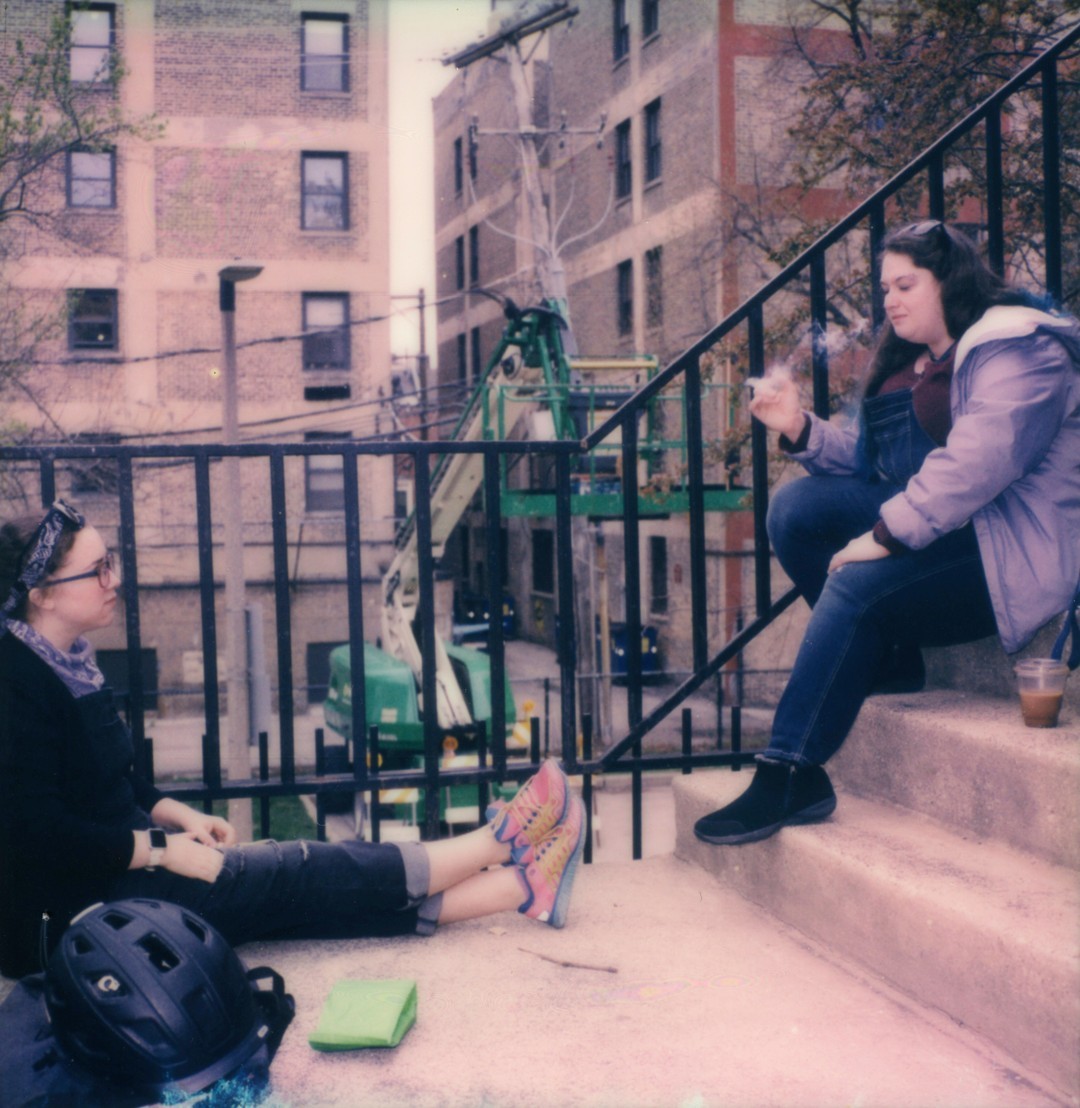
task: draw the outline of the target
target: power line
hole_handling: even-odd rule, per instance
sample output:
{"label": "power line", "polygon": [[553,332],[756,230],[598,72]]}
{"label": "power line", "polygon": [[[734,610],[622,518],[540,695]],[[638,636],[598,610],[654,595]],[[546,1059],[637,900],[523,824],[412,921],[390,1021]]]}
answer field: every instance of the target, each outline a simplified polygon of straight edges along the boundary
{"label": "power line", "polygon": [[[130,357],[121,356],[71,357],[59,359],[17,359],[20,364],[35,366],[62,366],[86,364],[120,366],[126,366],[198,355],[224,353],[220,346],[193,347]],[[236,344],[237,350],[258,346],[300,341],[317,334],[332,334],[344,330],[390,321],[393,316],[406,314],[398,308],[389,313],[347,320],[340,327],[312,329],[308,331],[250,339]],[[462,298],[474,290],[464,289],[456,291],[448,296],[425,303],[425,307],[438,307]],[[419,305],[406,311],[419,311]]]}

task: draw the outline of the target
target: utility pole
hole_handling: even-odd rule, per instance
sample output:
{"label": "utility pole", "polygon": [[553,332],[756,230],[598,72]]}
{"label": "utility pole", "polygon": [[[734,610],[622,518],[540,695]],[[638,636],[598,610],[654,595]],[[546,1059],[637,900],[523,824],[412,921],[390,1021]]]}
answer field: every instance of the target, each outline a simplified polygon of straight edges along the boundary
{"label": "utility pole", "polygon": [[[245,597],[241,472],[240,459],[231,455],[224,460],[223,514],[225,598],[227,641],[228,778],[245,779],[251,777],[250,720],[248,673],[247,621]],[[223,445],[232,446],[239,442],[238,391],[235,322],[235,283],[255,278],[263,271],[259,265],[235,264],[219,269],[219,305],[221,317],[224,370],[223,415]],[[253,825],[250,801],[233,799],[228,802],[229,819],[235,828],[241,843],[253,839]]]}
{"label": "utility pole", "polygon": [[[521,42],[577,15],[579,9],[567,0],[541,0],[520,6],[512,17],[504,19],[495,33],[443,61],[463,69],[474,62],[502,51],[512,87],[517,124],[512,130],[483,129],[474,115],[469,131],[470,158],[478,135],[500,135],[518,140],[525,219],[523,238],[532,248],[533,269],[542,297],[555,302],[567,325],[563,344],[568,355],[577,353],[570,321],[566,273],[561,261],[551,205],[554,189],[545,196],[541,178],[539,146],[547,138],[589,134],[601,142],[607,115],[601,115],[597,129],[570,128],[564,112],[558,127],[546,129],[537,127],[533,115],[533,100]],[[580,587],[579,567],[590,564],[588,530],[572,521],[572,543],[576,578],[574,624],[578,631],[579,655],[595,659],[595,615],[588,588]],[[588,680],[580,689],[579,703],[582,714],[603,712],[601,724],[608,727],[610,718],[610,689],[605,700],[597,697],[595,680]],[[608,639],[605,633],[603,640],[606,653]],[[601,600],[606,614],[606,594]]]}
{"label": "utility pole", "polygon": [[542,186],[537,143],[549,137],[579,134],[601,135],[607,119],[602,115],[598,129],[569,128],[564,117],[558,128],[542,129],[537,127],[533,117],[533,101],[521,45],[524,40],[577,15],[579,10],[567,0],[540,0],[502,23],[498,31],[480,42],[444,59],[443,64],[461,68],[504,50],[514,97],[517,125],[513,130],[482,129],[475,117],[470,127],[470,148],[478,135],[501,135],[518,138],[527,228],[525,237],[532,247],[536,278],[543,296],[556,301],[568,323],[566,274],[559,257],[549,205]]}

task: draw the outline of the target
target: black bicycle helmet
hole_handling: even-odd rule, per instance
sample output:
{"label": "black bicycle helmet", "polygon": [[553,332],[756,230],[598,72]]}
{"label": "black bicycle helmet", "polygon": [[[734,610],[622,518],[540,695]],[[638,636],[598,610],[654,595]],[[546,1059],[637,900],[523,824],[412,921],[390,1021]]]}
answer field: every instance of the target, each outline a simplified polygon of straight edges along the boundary
{"label": "black bicycle helmet", "polygon": [[[58,1045],[71,1059],[98,1075],[155,1097],[196,1093],[240,1069],[261,1048],[266,1067],[292,1014],[292,998],[285,995],[281,978],[268,969],[247,972],[233,949],[215,929],[190,910],[160,900],[130,899],[92,906],[74,918],[47,963],[46,1001]],[[267,973],[276,980],[272,997],[252,982]]]}

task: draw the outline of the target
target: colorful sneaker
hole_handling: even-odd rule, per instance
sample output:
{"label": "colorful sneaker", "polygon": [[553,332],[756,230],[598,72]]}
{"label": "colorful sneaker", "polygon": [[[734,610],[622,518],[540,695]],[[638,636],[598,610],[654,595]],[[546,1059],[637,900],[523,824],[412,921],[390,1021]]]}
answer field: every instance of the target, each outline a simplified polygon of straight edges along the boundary
{"label": "colorful sneaker", "polygon": [[564,926],[573,884],[585,843],[585,808],[581,799],[573,796],[569,803],[565,817],[549,834],[535,845],[532,859],[518,869],[527,892],[527,898],[517,911],[558,929]]}
{"label": "colorful sneaker", "polygon": [[536,774],[523,785],[508,803],[489,806],[486,813],[498,842],[510,842],[513,863],[523,862],[530,850],[554,829],[566,815],[570,784],[555,759],[547,759]]}

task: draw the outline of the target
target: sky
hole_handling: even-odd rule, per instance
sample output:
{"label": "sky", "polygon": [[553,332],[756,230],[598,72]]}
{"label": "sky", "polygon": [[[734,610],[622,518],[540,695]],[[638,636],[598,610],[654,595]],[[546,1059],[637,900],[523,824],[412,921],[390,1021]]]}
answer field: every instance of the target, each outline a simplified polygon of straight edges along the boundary
{"label": "sky", "polygon": [[[432,98],[450,83],[457,71],[441,63],[441,58],[470,44],[485,33],[491,8],[490,0],[389,0],[389,93],[391,221],[391,290],[393,295],[414,295],[422,286],[430,302],[435,294]],[[406,300],[395,300],[391,334],[391,352],[408,355],[419,351],[419,326],[414,304]],[[434,312],[427,312],[427,352],[435,356]]]}

